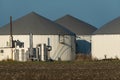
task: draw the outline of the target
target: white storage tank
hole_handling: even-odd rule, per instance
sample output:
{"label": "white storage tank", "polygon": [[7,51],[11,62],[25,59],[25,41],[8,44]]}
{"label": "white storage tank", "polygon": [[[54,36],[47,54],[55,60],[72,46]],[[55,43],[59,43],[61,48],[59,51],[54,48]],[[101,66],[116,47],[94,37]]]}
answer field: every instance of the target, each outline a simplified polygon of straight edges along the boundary
{"label": "white storage tank", "polygon": [[70,30],[76,34],[76,53],[85,54],[91,54],[91,37],[92,33],[96,31],[98,29],[93,26],[85,22],[74,17],[70,15],[66,15],[56,20],[55,22],[61,25]]}
{"label": "white storage tank", "polygon": [[115,19],[102,26],[101,28],[94,32],[93,36],[92,37],[92,55],[93,59],[120,59],[120,17],[119,17]]}
{"label": "white storage tank", "polygon": [[[69,30],[54,22],[34,12],[32,12],[14,21],[13,22],[13,40],[14,40],[18,41],[19,45],[18,43],[19,49],[20,49],[25,49],[24,50],[26,56],[28,52],[29,54],[30,42],[29,35],[31,32],[32,36],[32,40],[30,41],[33,41],[32,45],[33,49],[34,47],[35,49],[38,44],[46,44],[46,46],[50,46],[49,45],[52,47],[52,49],[53,50],[49,51],[50,56],[49,57],[54,60],[62,59],[60,60],[65,61],[71,61],[75,59],[75,51],[76,53],[75,44],[76,46],[75,39],[75,34]],[[9,41],[9,25],[11,24],[8,24],[0,28],[0,47],[6,47],[6,42]],[[24,61],[23,58],[21,51],[21,50],[20,51],[19,55],[20,55],[19,59],[20,61]],[[49,44],[48,43],[48,37],[49,39]],[[36,53],[34,50],[33,53]],[[43,57],[42,59],[44,60]],[[7,54],[6,52],[5,54]]]}
{"label": "white storage tank", "polygon": [[42,43],[40,48],[42,48],[40,50],[42,51],[38,51],[41,53],[38,54],[42,55],[40,57],[41,61],[47,61],[48,57],[48,53],[46,44],[43,43],[43,45]]}
{"label": "white storage tank", "polygon": [[13,52],[13,60],[15,61],[19,61],[19,49],[14,49]]}

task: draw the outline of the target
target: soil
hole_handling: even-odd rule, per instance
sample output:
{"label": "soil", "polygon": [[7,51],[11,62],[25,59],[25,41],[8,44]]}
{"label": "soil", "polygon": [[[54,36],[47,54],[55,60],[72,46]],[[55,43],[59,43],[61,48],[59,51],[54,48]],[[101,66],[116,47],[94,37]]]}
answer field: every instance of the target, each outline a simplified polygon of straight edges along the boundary
{"label": "soil", "polygon": [[6,61],[0,62],[0,80],[119,80],[120,78],[120,61],[118,60],[115,60],[111,61],[83,61],[65,62],[15,62],[11,61],[5,62]]}

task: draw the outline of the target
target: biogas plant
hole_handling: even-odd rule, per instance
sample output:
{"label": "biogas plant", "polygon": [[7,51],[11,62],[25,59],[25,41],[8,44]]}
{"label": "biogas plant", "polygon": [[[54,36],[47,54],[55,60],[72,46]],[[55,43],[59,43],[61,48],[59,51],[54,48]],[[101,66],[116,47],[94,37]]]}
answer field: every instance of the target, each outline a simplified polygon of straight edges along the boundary
{"label": "biogas plant", "polygon": [[34,12],[32,12],[14,21],[12,21],[12,17],[10,17],[10,23],[0,28],[0,61],[5,60],[12,59],[10,60],[19,61],[23,61],[36,60],[40,61],[55,60],[67,61],[71,61],[75,59],[76,46],[75,41],[75,34],[69,30],[54,22],[42,16],[41,16]]}
{"label": "biogas plant", "polygon": [[34,12],[32,12],[30,13],[25,15],[13,21],[12,20],[12,15],[10,18],[10,23],[5,25],[0,28],[0,61],[6,60],[21,61],[28,61],[32,60],[39,61],[47,61],[51,60],[60,61],[71,61],[75,60],[76,54],[80,54],[89,55],[91,56],[91,40],[92,33],[96,31],[98,29],[93,26],[89,24],[70,15],[66,15],[54,21],[52,21]]}

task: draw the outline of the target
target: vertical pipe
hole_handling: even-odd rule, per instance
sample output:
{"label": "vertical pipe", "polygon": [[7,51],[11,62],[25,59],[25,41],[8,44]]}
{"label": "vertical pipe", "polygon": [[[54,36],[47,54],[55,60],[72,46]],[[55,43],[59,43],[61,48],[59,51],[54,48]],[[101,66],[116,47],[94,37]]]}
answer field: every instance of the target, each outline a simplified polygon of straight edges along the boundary
{"label": "vertical pipe", "polygon": [[11,58],[13,61],[13,48],[12,50],[13,46],[13,42],[12,29],[12,16],[10,16],[10,43],[9,41],[10,45],[9,45],[11,49]]}
{"label": "vertical pipe", "polygon": [[47,46],[48,45],[44,44],[44,61],[47,61],[48,60],[48,56],[46,55],[48,55],[47,51],[48,53]]}
{"label": "vertical pipe", "polygon": [[44,61],[44,44],[42,44],[41,47],[41,60]]}
{"label": "vertical pipe", "polygon": [[50,46],[50,38],[48,38],[48,46]]}
{"label": "vertical pipe", "polygon": [[10,35],[12,38],[12,16],[10,16]]}
{"label": "vertical pipe", "polygon": [[43,60],[43,44],[41,44],[41,56],[40,57],[42,62]]}
{"label": "vertical pipe", "polygon": [[47,59],[47,54],[46,56],[47,52],[47,48],[46,44],[42,44],[41,47],[41,59],[42,61],[46,61]]}
{"label": "vertical pipe", "polygon": [[[50,51],[48,49],[47,54],[47,60],[51,59],[50,58]],[[50,45],[50,38],[48,38],[48,45],[47,45],[49,49]]]}
{"label": "vertical pipe", "polygon": [[36,57],[39,62],[39,48],[37,44],[36,49]]}
{"label": "vertical pipe", "polygon": [[29,43],[30,41],[29,45],[30,43],[29,49],[30,47],[30,59],[34,58],[33,57],[33,34],[31,32],[29,36]]}
{"label": "vertical pipe", "polygon": [[13,48],[13,41],[12,28],[12,16],[10,16],[10,47]]}
{"label": "vertical pipe", "polygon": [[36,57],[39,62],[40,59],[40,52],[41,44],[38,44],[36,47]]}
{"label": "vertical pipe", "polygon": [[41,60],[42,49],[41,45],[42,47],[41,43],[38,49],[39,49],[39,59]]}

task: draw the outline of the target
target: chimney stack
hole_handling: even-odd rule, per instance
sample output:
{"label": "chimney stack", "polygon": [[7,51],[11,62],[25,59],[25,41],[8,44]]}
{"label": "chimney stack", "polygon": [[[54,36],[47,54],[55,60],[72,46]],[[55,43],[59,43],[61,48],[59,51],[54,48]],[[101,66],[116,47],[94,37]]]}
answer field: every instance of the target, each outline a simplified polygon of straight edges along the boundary
{"label": "chimney stack", "polygon": [[10,47],[13,48],[13,42],[12,29],[12,16],[10,16]]}

